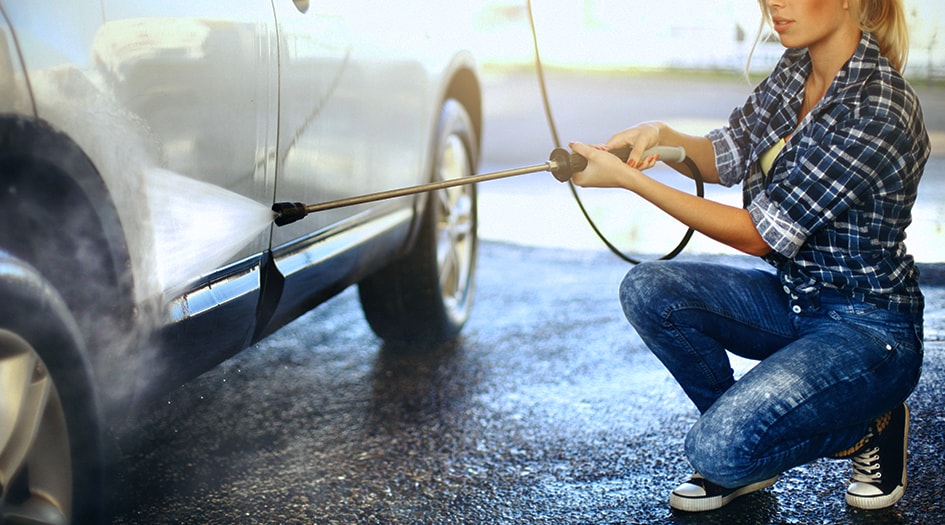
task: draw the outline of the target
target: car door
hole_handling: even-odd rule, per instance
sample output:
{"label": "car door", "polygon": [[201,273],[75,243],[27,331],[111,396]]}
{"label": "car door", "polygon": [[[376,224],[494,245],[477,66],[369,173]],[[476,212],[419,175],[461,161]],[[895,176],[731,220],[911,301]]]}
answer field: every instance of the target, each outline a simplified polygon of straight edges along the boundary
{"label": "car door", "polygon": [[[160,152],[163,169],[248,198],[267,206],[272,204],[275,184],[274,148],[276,131],[278,78],[275,28],[271,4],[266,0],[193,1],[189,0],[102,0],[106,21],[96,38],[96,60],[109,87],[123,107],[141,121]],[[268,249],[270,228],[266,228],[259,236],[230,250],[229,261],[236,261]],[[194,196],[188,196],[184,187],[179,189],[181,199],[192,198],[195,211],[203,204]],[[225,244],[228,232],[219,231],[217,241]]]}
{"label": "car door", "polygon": [[[416,184],[423,181],[423,164],[432,109],[429,90],[431,76],[420,57],[413,56],[403,40],[417,37],[417,29],[409,25],[389,25],[392,13],[403,10],[400,3],[389,2],[326,0],[272,0],[279,33],[280,63],[280,108],[277,201],[318,203]],[[321,212],[273,232],[273,247],[278,247],[337,224],[365,221],[411,207],[413,199],[406,198]]]}

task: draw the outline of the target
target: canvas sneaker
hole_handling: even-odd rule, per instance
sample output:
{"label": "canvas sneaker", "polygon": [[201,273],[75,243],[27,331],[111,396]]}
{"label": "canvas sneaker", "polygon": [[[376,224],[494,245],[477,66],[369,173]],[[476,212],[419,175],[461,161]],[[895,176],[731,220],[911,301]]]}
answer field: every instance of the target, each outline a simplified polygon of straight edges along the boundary
{"label": "canvas sneaker", "polygon": [[772,485],[778,480],[777,476],[752,484],[741,487],[729,489],[708,481],[700,473],[695,473],[690,480],[680,485],[672,491],[669,502],[671,507],[678,510],[693,512],[700,512],[713,510],[723,507],[733,500],[743,495],[763,489]]}
{"label": "canvas sneaker", "polygon": [[871,426],[866,443],[859,452],[852,456],[853,475],[845,497],[847,503],[851,506],[864,509],[879,509],[888,507],[899,501],[903,496],[907,482],[907,441],[909,426],[909,408],[904,404],[877,420]]}

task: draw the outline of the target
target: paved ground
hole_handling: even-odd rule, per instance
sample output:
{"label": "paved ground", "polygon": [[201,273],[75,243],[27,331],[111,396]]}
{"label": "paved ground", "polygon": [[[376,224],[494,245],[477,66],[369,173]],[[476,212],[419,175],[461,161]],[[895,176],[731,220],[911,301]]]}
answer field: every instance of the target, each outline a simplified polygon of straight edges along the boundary
{"label": "paved ground", "polygon": [[[849,467],[845,462],[823,461],[790,471],[770,490],[746,497],[717,512],[699,515],[673,512],[665,502],[670,489],[690,471],[680,452],[683,436],[697,415],[693,407],[624,321],[614,291],[627,266],[602,251],[546,249],[484,243],[481,254],[477,306],[461,340],[428,354],[395,351],[376,339],[362,319],[355,293],[347,292],[181,389],[139,426],[136,436],[127,441],[124,469],[129,494],[117,505],[121,514],[115,523],[274,524],[442,524],[629,523],[652,524],[763,524],[767,523],[926,524],[945,522],[942,481],[945,414],[941,402],[945,368],[945,271],[941,266],[927,267],[929,301],[926,363],[923,379],[912,399],[911,485],[904,499],[893,509],[875,512],[852,510],[842,500]],[[720,257],[733,264],[751,264],[749,259]]]}

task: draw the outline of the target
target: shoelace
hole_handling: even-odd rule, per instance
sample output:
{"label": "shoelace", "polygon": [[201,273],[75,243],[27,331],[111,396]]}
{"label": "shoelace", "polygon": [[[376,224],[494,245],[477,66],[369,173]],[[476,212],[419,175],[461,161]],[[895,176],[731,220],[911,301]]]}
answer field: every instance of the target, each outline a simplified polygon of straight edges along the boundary
{"label": "shoelace", "polygon": [[853,481],[872,483],[880,481],[881,477],[879,447],[874,447],[854,456],[852,459],[854,472],[853,477]]}

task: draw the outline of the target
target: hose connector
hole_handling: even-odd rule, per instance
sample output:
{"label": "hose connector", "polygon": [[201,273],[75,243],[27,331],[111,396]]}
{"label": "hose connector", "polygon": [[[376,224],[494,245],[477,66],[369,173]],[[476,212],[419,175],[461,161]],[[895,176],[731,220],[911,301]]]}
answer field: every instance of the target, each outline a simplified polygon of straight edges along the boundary
{"label": "hose connector", "polygon": [[[571,179],[574,172],[583,170],[586,166],[586,160],[579,155],[570,152],[562,148],[555,148],[551,153],[549,159],[549,170],[559,182],[566,182]],[[574,160],[584,160],[584,165],[578,169],[575,169]]]}

